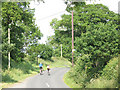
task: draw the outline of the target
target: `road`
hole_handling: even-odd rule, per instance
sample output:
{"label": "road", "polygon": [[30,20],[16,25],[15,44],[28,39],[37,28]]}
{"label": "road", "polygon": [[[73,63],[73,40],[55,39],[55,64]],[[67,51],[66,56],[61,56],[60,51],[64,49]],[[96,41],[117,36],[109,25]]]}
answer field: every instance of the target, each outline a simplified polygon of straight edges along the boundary
{"label": "road", "polygon": [[21,83],[18,83],[11,87],[9,88],[70,88],[64,83],[63,78],[64,74],[70,69],[68,68],[53,68],[52,70],[51,68],[50,74],[49,76],[46,70],[45,72],[44,70],[43,75],[38,74],[32,77],[27,78],[26,80]]}

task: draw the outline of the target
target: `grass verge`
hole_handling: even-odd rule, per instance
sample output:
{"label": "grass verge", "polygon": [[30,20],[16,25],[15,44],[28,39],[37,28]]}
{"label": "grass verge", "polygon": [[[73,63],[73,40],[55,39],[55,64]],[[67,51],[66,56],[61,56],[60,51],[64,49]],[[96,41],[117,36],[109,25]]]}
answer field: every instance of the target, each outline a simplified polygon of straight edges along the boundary
{"label": "grass verge", "polygon": [[[90,81],[86,81],[84,85],[85,85],[85,88],[118,88],[119,87],[118,78],[118,58],[112,58],[107,64],[103,70],[102,73],[102,75],[95,79],[93,77]],[[71,73],[71,71],[67,72],[64,76],[64,82],[71,88],[75,88],[72,90],[76,90],[76,88],[82,88],[80,84],[82,84],[82,81],[80,75],[79,77],[76,75],[74,75],[78,77],[76,80],[79,80],[80,83],[78,84],[77,85],[75,81],[74,80],[76,79],[73,80],[74,77],[70,76],[72,72],[73,74],[74,72],[73,73],[74,69]],[[84,76],[83,79],[85,78]]]}
{"label": "grass verge", "polygon": [[31,63],[31,62],[26,61],[24,62],[20,63],[22,64],[16,65],[16,63],[13,63],[17,66],[16,67],[9,69],[11,70],[6,70],[2,71],[2,88],[6,88],[11,87],[14,83],[18,83],[21,82],[26,78],[34,75],[38,73],[39,71],[39,70],[36,65]]}
{"label": "grass verge", "polygon": [[117,88],[119,87],[115,87],[117,82],[118,81],[116,81],[113,79],[109,80],[102,78],[97,78],[99,79],[96,79],[92,82],[88,83],[90,84],[87,84],[86,88]]}
{"label": "grass verge", "polygon": [[68,72],[64,75],[63,79],[66,84],[71,88],[74,88],[73,90],[75,90],[75,88],[80,88],[81,88],[80,85],[76,84],[74,80],[73,79],[69,77],[69,72]]}

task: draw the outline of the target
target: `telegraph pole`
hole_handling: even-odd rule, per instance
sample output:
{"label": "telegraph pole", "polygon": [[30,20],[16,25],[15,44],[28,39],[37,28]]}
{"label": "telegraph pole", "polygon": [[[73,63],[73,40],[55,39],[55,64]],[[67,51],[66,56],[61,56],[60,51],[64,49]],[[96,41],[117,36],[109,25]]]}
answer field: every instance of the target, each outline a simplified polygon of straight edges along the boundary
{"label": "telegraph pole", "polygon": [[[10,51],[8,51],[8,69],[10,69]],[[10,28],[8,28],[8,45],[10,45]]]}
{"label": "telegraph pole", "polygon": [[74,58],[73,59],[74,51],[74,34],[73,27],[74,29],[73,24],[73,10],[72,12],[72,66],[74,66],[73,60]]}

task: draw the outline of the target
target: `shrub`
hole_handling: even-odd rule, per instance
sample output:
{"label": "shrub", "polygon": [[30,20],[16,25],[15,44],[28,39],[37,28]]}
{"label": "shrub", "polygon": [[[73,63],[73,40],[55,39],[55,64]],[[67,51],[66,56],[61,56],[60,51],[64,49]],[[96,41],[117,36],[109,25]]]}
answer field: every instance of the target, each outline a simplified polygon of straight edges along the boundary
{"label": "shrub", "polygon": [[80,84],[81,87],[85,87],[86,81],[87,83],[90,79],[91,78],[89,74],[88,76],[89,72],[88,74],[90,67],[91,69],[91,66],[89,62],[90,58],[89,59],[90,55],[82,55],[82,56],[78,58],[76,62],[74,67],[73,67],[69,73],[71,78],[73,78],[76,83],[76,84]]}
{"label": "shrub", "polygon": [[111,59],[105,67],[102,72],[102,76],[106,78],[108,80],[109,80],[113,79],[118,80],[118,57],[116,58]]}
{"label": "shrub", "polygon": [[109,80],[108,80],[104,78],[97,78],[99,79],[95,79],[92,83],[91,81],[90,83],[86,85],[86,88],[117,88],[118,86],[116,85],[118,85],[116,80],[113,79]]}
{"label": "shrub", "polygon": [[117,88],[118,86],[118,57],[116,58],[114,58],[109,61],[105,67],[102,72],[102,74],[99,78],[92,80],[90,80],[92,81],[88,83],[86,87],[89,88]]}

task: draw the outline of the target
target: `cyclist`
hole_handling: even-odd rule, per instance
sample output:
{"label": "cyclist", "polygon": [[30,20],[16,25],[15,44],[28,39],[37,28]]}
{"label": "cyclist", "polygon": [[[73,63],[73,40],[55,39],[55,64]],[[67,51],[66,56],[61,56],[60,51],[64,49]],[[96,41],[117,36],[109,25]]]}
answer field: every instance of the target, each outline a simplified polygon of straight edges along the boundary
{"label": "cyclist", "polygon": [[41,62],[39,65],[40,70],[40,74],[42,74],[43,66]]}
{"label": "cyclist", "polygon": [[47,65],[48,74],[50,74],[50,73],[49,70],[50,72],[50,67],[51,66]]}

